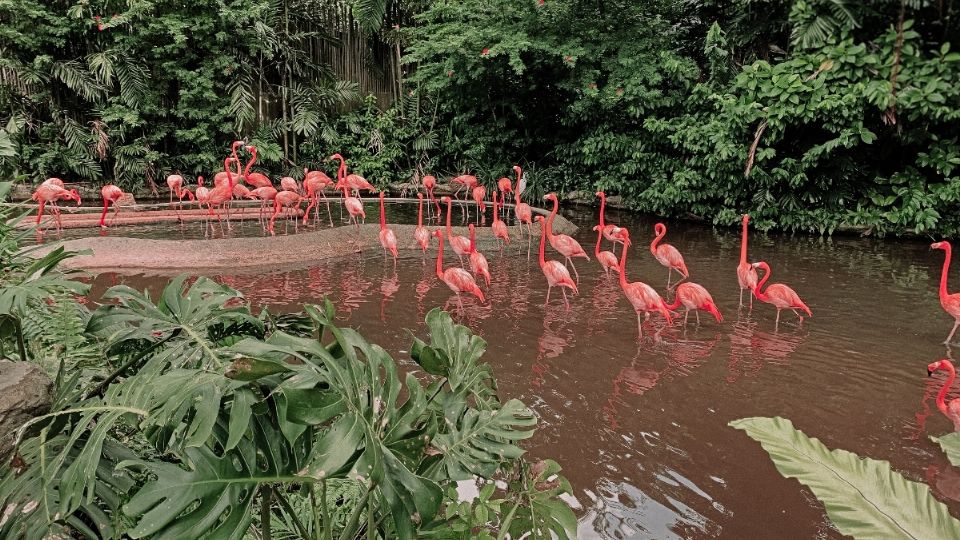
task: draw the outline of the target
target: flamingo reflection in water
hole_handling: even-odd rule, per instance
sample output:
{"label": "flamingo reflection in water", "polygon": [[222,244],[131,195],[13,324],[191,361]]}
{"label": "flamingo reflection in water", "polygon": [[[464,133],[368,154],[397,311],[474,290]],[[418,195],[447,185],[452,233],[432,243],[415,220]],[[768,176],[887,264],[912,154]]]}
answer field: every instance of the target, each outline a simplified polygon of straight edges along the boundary
{"label": "flamingo reflection in water", "polygon": [[728,383],[736,382],[740,377],[745,376],[750,377],[755,376],[765,364],[787,364],[791,355],[806,338],[807,332],[799,327],[792,332],[767,332],[759,331],[757,322],[747,318],[738,321],[732,325],[730,335],[730,354],[726,379]]}
{"label": "flamingo reflection in water", "polygon": [[543,321],[543,331],[538,339],[537,346],[537,355],[531,366],[531,386],[538,389],[542,387],[551,366],[546,360],[556,358],[562,355],[564,351],[574,343],[575,333],[569,325],[571,321],[576,321],[577,317],[573,316],[568,312],[557,310],[546,310]]}
{"label": "flamingo reflection in water", "polygon": [[385,313],[387,304],[391,301],[400,287],[399,282],[399,278],[395,270],[394,273],[389,277],[384,277],[381,283],[380,290],[382,296],[380,304],[380,320],[385,323],[387,322]]}

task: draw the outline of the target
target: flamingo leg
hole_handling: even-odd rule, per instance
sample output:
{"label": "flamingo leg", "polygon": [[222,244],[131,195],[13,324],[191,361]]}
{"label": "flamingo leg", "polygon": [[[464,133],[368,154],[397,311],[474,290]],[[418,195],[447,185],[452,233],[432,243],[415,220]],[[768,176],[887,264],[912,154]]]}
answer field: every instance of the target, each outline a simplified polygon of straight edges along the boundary
{"label": "flamingo leg", "polygon": [[740,288],[739,303],[739,307],[743,307],[743,294],[744,288],[742,287]]}
{"label": "flamingo leg", "polygon": [[570,308],[569,302],[567,296],[565,292],[565,287],[561,287],[561,291],[563,295],[564,300],[566,309],[569,310]]}
{"label": "flamingo leg", "polygon": [[329,200],[321,190],[321,194],[325,201],[326,206],[328,211],[328,217],[331,229],[334,226],[333,223]]}
{"label": "flamingo leg", "polygon": [[779,320],[781,312],[781,310],[779,307],[777,310],[777,313],[775,321],[775,330],[778,328]]}
{"label": "flamingo leg", "polygon": [[699,314],[699,310],[697,310],[695,314],[697,319],[697,325],[700,326],[701,322],[700,324]]}
{"label": "flamingo leg", "polygon": [[960,319],[956,319],[953,328],[943,343],[946,344],[950,344],[954,335],[956,332],[958,327],[960,327]]}
{"label": "flamingo leg", "polygon": [[667,290],[671,290],[671,281],[673,269],[674,268],[670,267],[668,269],[668,278],[666,288]]}
{"label": "flamingo leg", "polygon": [[546,297],[545,306],[549,304],[550,296],[552,289],[552,285],[549,285],[548,283],[548,292]]}
{"label": "flamingo leg", "polygon": [[640,316],[640,315],[639,311],[637,314],[638,330],[638,338],[641,339],[643,338],[642,327],[642,320]]}
{"label": "flamingo leg", "polygon": [[579,275],[573,262],[571,258],[570,257],[566,257],[566,261],[569,262],[569,263],[571,267],[574,271],[576,278],[576,282],[579,286]]}
{"label": "flamingo leg", "polygon": [[689,309],[685,312],[683,326],[685,327],[687,326],[689,313]]}

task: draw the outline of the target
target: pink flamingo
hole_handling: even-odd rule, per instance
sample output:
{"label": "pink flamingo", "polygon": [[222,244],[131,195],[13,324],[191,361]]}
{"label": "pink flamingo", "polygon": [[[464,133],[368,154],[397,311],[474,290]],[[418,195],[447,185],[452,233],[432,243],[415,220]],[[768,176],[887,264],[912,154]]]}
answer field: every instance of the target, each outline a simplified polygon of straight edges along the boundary
{"label": "pink flamingo", "polygon": [[569,303],[565,292],[565,288],[571,289],[574,294],[578,294],[578,289],[577,285],[571,278],[569,272],[565,266],[558,261],[552,260],[549,261],[545,260],[545,247],[547,236],[547,232],[548,222],[545,225],[543,216],[537,215],[536,220],[541,226],[541,237],[539,247],[539,264],[548,282],[548,293],[546,299],[545,305],[549,303],[550,294],[553,286],[560,286],[564,298],[565,306],[569,309]]}
{"label": "pink flamingo", "polygon": [[223,206],[226,212],[228,228],[230,228],[229,201],[233,198],[235,182],[234,178],[229,168],[231,163],[235,159],[230,157],[224,160],[224,171],[227,175],[227,183],[215,187],[207,196],[208,208],[216,215],[219,221],[220,216],[211,209],[215,206],[219,207]]}
{"label": "pink flamingo", "polygon": [[472,189],[472,197],[478,207],[477,224],[481,223],[481,217],[485,217],[486,205],[485,207],[486,187],[482,185],[478,185]]}
{"label": "pink flamingo", "polygon": [[508,196],[507,194],[513,191],[510,178],[505,177],[501,177],[497,182],[497,186],[500,192],[500,197],[504,204],[508,201]]}
{"label": "pink flamingo", "polygon": [[650,312],[656,312],[662,315],[668,326],[672,324],[671,314],[665,302],[652,287],[642,282],[630,282],[626,281],[625,268],[628,248],[630,244],[628,230],[621,228],[620,235],[622,242],[622,253],[619,265],[619,279],[621,287],[624,293],[637,315],[639,337],[642,338],[642,321],[640,315],[644,313],[644,319],[649,319]]}
{"label": "pink flamingo", "polygon": [[274,201],[278,192],[274,187],[270,186],[256,188],[250,191],[251,196],[261,201],[260,211],[258,216],[258,220],[263,226],[264,218],[264,212],[268,203]]}
{"label": "pink flamingo", "polygon": [[671,277],[674,270],[678,271],[682,277],[674,286],[675,286],[690,276],[682,256],[678,250],[673,246],[669,244],[661,242],[667,231],[666,226],[661,223],[657,223],[654,228],[656,235],[650,246],[650,250],[658,262],[662,265],[668,268],[667,290],[671,290]]}
{"label": "pink flamingo", "polygon": [[478,298],[481,303],[485,302],[484,294],[476,283],[473,277],[467,271],[462,268],[453,267],[443,270],[443,259],[444,241],[442,229],[438,229],[432,233],[439,241],[439,246],[436,267],[436,271],[437,277],[443,281],[456,295],[461,311],[463,307],[461,295],[461,292],[466,292],[472,294]]}
{"label": "pink flamingo", "polygon": [[[231,157],[233,162],[236,163],[236,174],[239,178],[241,174],[241,167],[239,158],[237,152],[237,148],[243,144],[242,141],[234,141],[231,147]],[[219,172],[214,175],[214,187],[219,187],[228,183],[228,178],[225,170]]]}
{"label": "pink flamingo", "polygon": [[[434,195],[434,190],[437,184],[436,178],[430,174],[423,177],[422,181],[429,197],[430,205],[435,205],[435,209],[438,219],[440,215],[440,206]],[[430,207],[428,204],[428,211]]]}
{"label": "pink flamingo", "polygon": [[457,194],[463,189],[467,189],[467,193],[471,193],[473,189],[478,186],[478,179],[472,175],[461,175],[451,179],[449,183],[459,185],[453,193],[453,197],[457,199]]}
{"label": "pink flamingo", "polygon": [[[740,291],[740,307],[744,306],[742,297],[744,289],[753,290],[757,285],[758,279],[758,275],[754,266],[747,261],[748,233],[748,229],[749,215],[744,214],[742,220],[742,235],[740,255],[740,260],[737,269],[737,274]],[[751,293],[750,298],[750,308],[752,311],[753,303],[753,296]]]}
{"label": "pink flamingo", "polygon": [[114,221],[118,214],[120,209],[117,204],[119,199],[123,197],[124,193],[120,188],[112,184],[107,184],[101,188],[101,194],[103,201],[103,211],[101,215],[99,226],[106,229],[105,218],[109,205],[113,204],[115,212],[111,219],[111,223]]}
{"label": "pink flamingo", "polygon": [[359,190],[375,190],[375,187],[369,183],[366,179],[359,175],[355,174],[346,174],[346,167],[345,160],[338,152],[329,158],[331,160],[339,160],[337,189],[341,189],[345,186],[354,192],[359,197]]}
{"label": "pink flamingo", "polygon": [[599,218],[603,236],[610,241],[614,243],[614,249],[619,242],[618,229],[620,228],[613,224],[606,223],[605,216],[606,194],[602,191],[598,191],[595,195],[600,198],[601,202],[600,209],[600,214]]}
{"label": "pink flamingo", "polygon": [[947,290],[947,284],[948,274],[952,256],[952,245],[947,241],[943,241],[931,244],[931,249],[939,249],[945,251],[945,258],[942,270],[939,289],[939,296],[942,307],[947,313],[955,319],[955,323],[951,331],[944,342],[946,344],[950,343],[960,323],[960,293],[949,294]]}
{"label": "pink flamingo", "polygon": [[565,264],[569,263],[573,269],[575,274],[577,283],[579,283],[579,275],[572,260],[573,257],[581,257],[585,258],[589,261],[590,259],[579,243],[571,237],[563,234],[557,235],[553,234],[552,226],[554,219],[558,212],[559,205],[557,197],[553,192],[544,197],[545,200],[550,200],[553,204],[553,208],[549,217],[546,221],[546,235],[552,247],[566,258]]}
{"label": "pink flamingo", "polygon": [[300,186],[294,178],[287,176],[280,178],[281,190],[292,191],[296,193],[300,194]]}
{"label": "pink flamingo", "polygon": [[755,268],[759,268],[763,270],[764,274],[753,292],[757,299],[763,302],[771,304],[777,309],[777,314],[775,326],[778,326],[781,309],[791,309],[798,317],[801,324],[803,321],[803,317],[797,310],[803,310],[808,316],[812,317],[812,312],[805,304],[794,290],[786,285],[778,283],[770,284],[764,291],[764,286],[772,274],[770,268],[766,262],[761,261],[752,264]]}
{"label": "pink flamingo", "polygon": [[532,226],[532,209],[529,204],[521,202],[521,194],[525,191],[526,185],[525,178],[522,178],[522,170],[520,166],[516,165],[512,169],[516,172],[517,178],[516,187],[514,191],[515,201],[514,210],[517,221],[521,224],[520,230],[522,236],[523,228],[523,224],[527,224],[528,244],[528,257],[529,259],[530,245],[532,234],[531,230]]}
{"label": "pink flamingo", "polygon": [[700,325],[699,314],[699,310],[707,311],[713,315],[718,323],[723,321],[722,316],[708,291],[700,285],[695,283],[688,282],[677,285],[676,292],[676,296],[672,304],[666,305],[669,310],[675,310],[682,304],[686,309],[683,325],[686,326],[690,310],[694,310],[697,320],[697,324]]}
{"label": "pink flamingo", "polygon": [[333,185],[333,180],[327,175],[321,171],[309,171],[306,167],[304,170],[305,176],[303,184],[308,197],[310,201],[304,215],[303,223],[307,224],[311,208],[315,208],[315,218],[319,221],[318,196],[323,197],[327,207],[330,226],[333,227],[332,214],[330,210],[329,201],[326,197],[324,191],[328,186]]}
{"label": "pink flamingo", "polygon": [[463,255],[470,254],[470,241],[465,237],[453,234],[451,223],[452,205],[452,201],[450,197],[444,196],[440,200],[447,205],[446,226],[447,236],[454,252],[460,260],[461,266],[463,266]]}
{"label": "pink flamingo", "polygon": [[62,230],[62,223],[60,215],[60,210],[56,201],[65,200],[75,200],[78,207],[81,202],[80,196],[76,189],[68,190],[64,188],[61,180],[57,178],[50,178],[38,187],[32,195],[31,199],[39,204],[38,212],[36,220],[38,225],[41,221],[45,206],[49,204],[55,217],[58,231]]}
{"label": "pink flamingo", "polygon": [[476,249],[475,234],[475,227],[472,223],[468,225],[470,235],[469,254],[469,260],[472,273],[476,276],[483,278],[487,286],[489,287],[491,279],[488,262],[484,255]]}
{"label": "pink flamingo", "polygon": [[595,257],[608,276],[611,269],[616,270],[618,269],[618,262],[616,257],[612,251],[601,251],[601,242],[603,238],[603,225],[595,225],[592,230],[597,231],[597,241],[595,247]]}
{"label": "pink flamingo", "polygon": [[421,248],[423,253],[425,253],[429,246],[430,238],[430,234],[423,225],[423,194],[418,192],[418,223],[414,232],[414,236],[417,243]]}
{"label": "pink flamingo", "polygon": [[394,261],[394,267],[396,267],[396,261],[398,253],[397,248],[397,240],[394,232],[386,225],[384,199],[385,194],[381,191],[379,198],[380,206],[380,229],[378,237],[381,244],[384,250],[384,256],[385,258],[388,250],[392,254]]}
{"label": "pink flamingo", "polygon": [[951,399],[948,404],[945,399],[954,382],[956,375],[955,369],[951,361],[946,359],[941,360],[928,364],[927,371],[929,377],[939,369],[945,369],[948,373],[948,377],[938,394],[936,400],[937,407],[947,418],[953,422],[955,431],[960,431],[960,398]]}
{"label": "pink flamingo", "polygon": [[250,159],[245,167],[242,175],[247,183],[255,188],[266,187],[273,187],[272,183],[268,177],[264,174],[255,172],[251,173],[250,171],[257,159],[257,148],[251,145],[246,147],[246,150],[251,153]]}
{"label": "pink flamingo", "polygon": [[178,199],[178,205],[177,209],[178,215],[181,210],[183,198],[187,197],[189,201],[194,201],[194,195],[192,191],[183,187],[183,178],[179,175],[169,175],[166,180],[168,187],[170,191],[169,202],[172,206],[172,200],[175,195]]}
{"label": "pink flamingo", "polygon": [[501,240],[507,244],[510,243],[509,231],[505,223],[499,219],[498,210],[498,201],[497,190],[492,190],[493,204],[493,220],[491,228],[494,236],[498,241],[501,254],[502,254],[503,246],[500,242]]}
{"label": "pink flamingo", "polygon": [[[275,234],[274,225],[277,215],[281,212],[281,208],[287,209],[297,207],[303,198],[296,192],[284,190],[277,193],[274,200],[274,211],[269,222],[268,231],[273,235]],[[298,232],[299,217],[294,218],[295,228],[295,232]],[[288,214],[285,227],[285,234],[289,221],[289,216]]]}

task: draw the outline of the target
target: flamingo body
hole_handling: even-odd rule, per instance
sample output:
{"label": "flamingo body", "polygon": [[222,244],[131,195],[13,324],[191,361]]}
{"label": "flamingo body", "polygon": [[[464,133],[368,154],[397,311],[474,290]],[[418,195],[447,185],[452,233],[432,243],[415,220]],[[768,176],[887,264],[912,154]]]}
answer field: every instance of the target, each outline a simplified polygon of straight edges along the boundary
{"label": "flamingo body", "polygon": [[770,266],[765,262],[761,261],[752,264],[755,267],[764,270],[764,275],[756,287],[753,292],[757,299],[763,302],[773,305],[777,310],[776,326],[778,325],[780,313],[782,309],[791,309],[798,317],[802,324],[803,318],[797,310],[803,311],[812,317],[812,313],[808,306],[801,300],[799,296],[793,289],[786,285],[778,283],[770,284],[764,290],[764,286],[771,275]]}
{"label": "flamingo body", "polygon": [[927,372],[929,377],[940,368],[948,371],[948,377],[938,394],[936,402],[938,408],[954,425],[954,431],[960,431],[960,398],[955,398],[947,402],[946,397],[952,386],[956,377],[955,369],[951,361],[946,359],[942,359],[928,365]]}
{"label": "flamingo body", "polygon": [[[677,286],[676,293],[676,297],[673,303],[667,306],[668,309],[675,310],[682,304],[686,309],[684,320],[684,326],[686,326],[688,316],[690,311],[706,311],[712,314],[718,323],[723,321],[722,316],[709,292],[701,285],[694,283],[686,282]],[[697,313],[698,325],[699,323],[699,314]]]}
{"label": "flamingo body", "polygon": [[575,281],[571,277],[566,267],[560,262],[553,260],[547,261],[545,258],[545,247],[547,235],[547,227],[542,216],[537,216],[537,220],[541,225],[541,236],[539,248],[539,264],[548,284],[548,291],[545,303],[549,303],[550,294],[554,286],[560,286],[564,298],[565,304],[569,309],[569,303],[565,291],[568,287],[574,294],[578,294],[578,287]]}
{"label": "flamingo body", "polygon": [[661,265],[668,268],[668,272],[667,289],[671,288],[671,280],[672,272],[676,270],[682,275],[680,282],[689,277],[689,273],[682,256],[679,251],[674,246],[661,242],[667,231],[666,226],[661,223],[657,223],[654,228],[656,235],[650,246],[650,251]]}

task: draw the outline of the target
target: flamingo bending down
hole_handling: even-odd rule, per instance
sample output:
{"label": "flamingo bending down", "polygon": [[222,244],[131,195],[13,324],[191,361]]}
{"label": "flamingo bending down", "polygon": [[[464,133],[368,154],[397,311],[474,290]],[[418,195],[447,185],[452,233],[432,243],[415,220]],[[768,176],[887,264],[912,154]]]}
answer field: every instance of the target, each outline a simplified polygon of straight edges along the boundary
{"label": "flamingo bending down", "polygon": [[494,236],[498,241],[501,254],[502,254],[503,246],[500,242],[501,240],[507,244],[510,243],[509,231],[505,223],[499,219],[498,210],[498,204],[497,191],[493,190],[492,194],[493,198],[493,220],[491,228]]}
{"label": "flamingo bending down", "polygon": [[[281,208],[291,208],[299,206],[302,197],[296,192],[284,190],[277,193],[274,200],[274,211],[269,222],[268,231],[273,235],[275,234],[274,225],[277,215],[281,212]],[[294,222],[295,224],[295,232],[298,232],[299,216],[295,216]],[[285,226],[285,233],[289,220],[289,214]]]}
{"label": "flamingo bending down", "polygon": [[608,276],[611,269],[616,270],[618,269],[618,262],[616,256],[610,251],[601,251],[601,242],[603,238],[603,225],[595,225],[592,230],[597,231],[597,241],[595,247],[595,257]]}
{"label": "flamingo bending down", "polygon": [[292,191],[299,194],[301,193],[299,184],[294,178],[287,176],[280,178],[281,190]]}
{"label": "flamingo bending down", "polygon": [[333,227],[332,214],[330,210],[329,201],[324,192],[327,187],[333,184],[333,180],[327,175],[321,171],[310,171],[306,168],[304,169],[305,177],[303,183],[307,196],[310,200],[304,215],[303,223],[307,224],[311,208],[315,208],[315,217],[319,221],[318,196],[323,197],[327,207],[330,226]]}
{"label": "flamingo bending down", "polygon": [[461,292],[466,292],[472,294],[478,298],[481,303],[485,302],[484,294],[475,281],[472,275],[462,268],[453,267],[443,270],[443,259],[444,241],[442,229],[438,229],[432,233],[439,241],[439,246],[436,267],[436,274],[456,295],[460,308],[463,308]]}
{"label": "flamingo bending down", "polygon": [[929,364],[927,368],[927,374],[930,376],[939,369],[945,369],[948,373],[947,379],[938,394],[936,400],[937,407],[954,425],[954,431],[960,431],[960,398],[951,399],[948,404],[945,399],[956,377],[955,369],[951,361],[946,359],[943,359]]}
{"label": "flamingo bending down", "polygon": [[573,268],[577,283],[579,283],[579,276],[572,260],[573,257],[581,257],[585,258],[589,261],[590,259],[579,243],[571,237],[563,234],[557,235],[553,234],[552,229],[553,221],[558,212],[559,206],[557,197],[554,193],[550,193],[543,198],[553,202],[553,208],[549,217],[546,221],[546,235],[552,247],[566,258],[565,264],[569,263]]}
{"label": "flamingo bending down", "polygon": [[264,211],[268,203],[274,201],[278,192],[276,189],[271,186],[262,187],[256,188],[250,191],[251,196],[261,201],[261,205],[258,219],[262,226],[264,219]]}
{"label": "flamingo bending down", "polygon": [[459,187],[453,192],[453,198],[457,198],[457,194],[463,189],[466,189],[468,194],[472,192],[473,188],[478,187],[478,179],[472,175],[461,175],[451,179],[449,183],[458,184]]}
{"label": "flamingo bending down", "polygon": [[945,258],[942,270],[939,289],[939,294],[940,302],[944,310],[955,319],[955,323],[951,331],[944,342],[946,344],[950,343],[960,323],[960,293],[949,294],[947,290],[947,284],[948,274],[952,256],[952,245],[947,241],[943,241],[931,244],[931,249],[940,249],[945,251]]}
{"label": "flamingo bending down", "polygon": [[111,219],[111,223],[113,222],[118,214],[120,209],[117,203],[124,193],[118,186],[111,184],[107,184],[101,188],[101,194],[103,201],[103,209],[100,220],[99,225],[102,228],[106,228],[105,218],[109,205],[113,204],[115,211]]}
{"label": "flamingo bending down", "polygon": [[770,268],[766,262],[761,261],[753,263],[753,267],[762,269],[764,273],[758,284],[754,289],[753,292],[757,299],[763,302],[772,304],[777,310],[777,314],[775,326],[778,326],[781,309],[791,309],[799,318],[801,324],[803,321],[803,317],[797,310],[803,310],[808,316],[812,317],[812,312],[805,304],[794,290],[786,285],[779,283],[770,284],[764,291],[764,286],[772,274]]}
{"label": "flamingo bending down", "polygon": [[430,234],[425,227],[423,227],[423,193],[418,193],[418,223],[414,232],[414,236],[417,243],[421,248],[423,253],[425,253],[429,246],[430,238]]}
{"label": "flamingo bending down", "polygon": [[63,186],[62,181],[57,178],[50,178],[38,187],[32,195],[31,199],[39,204],[38,212],[36,220],[38,225],[41,221],[45,206],[49,204],[56,219],[57,227],[58,231],[62,229],[62,223],[60,215],[60,210],[56,201],[65,200],[75,200],[78,207],[81,202],[80,196],[76,189],[66,190]]}
{"label": "flamingo bending down", "polygon": [[178,217],[181,210],[183,198],[186,196],[190,201],[194,200],[194,194],[188,189],[183,188],[183,179],[181,175],[169,175],[166,180],[170,192],[169,197],[169,202],[172,206],[172,200],[175,195],[178,199],[178,208],[177,206]]}
{"label": "flamingo bending down", "polygon": [[[740,256],[740,260],[737,269],[737,274],[740,291],[740,301],[739,306],[743,307],[743,301],[742,297],[744,289],[753,290],[757,286],[758,278],[757,272],[753,265],[747,261],[748,229],[749,215],[744,214],[742,220],[742,235]],[[751,293],[750,298],[750,308],[752,311],[753,303],[753,296]]]}
{"label": "flamingo bending down", "polygon": [[569,302],[565,292],[565,288],[571,289],[574,294],[578,294],[578,289],[577,285],[571,278],[569,272],[565,266],[558,261],[553,260],[545,261],[545,246],[548,232],[549,222],[545,225],[543,216],[537,215],[536,220],[541,226],[541,237],[539,247],[539,264],[548,282],[548,290],[545,305],[549,304],[550,294],[553,286],[560,286],[564,298],[565,306],[569,309]]}
{"label": "flamingo bending down", "polygon": [[397,240],[394,232],[386,225],[384,201],[384,192],[381,192],[379,197],[380,207],[380,229],[378,237],[381,245],[384,250],[384,256],[385,258],[388,250],[392,254],[394,261],[394,267],[396,267],[396,261],[398,253],[397,248]]}
{"label": "flamingo bending down", "polygon": [[521,224],[520,230],[522,236],[523,228],[523,224],[527,224],[528,244],[528,257],[529,259],[530,245],[532,234],[531,230],[532,224],[532,209],[529,204],[521,202],[521,195],[525,190],[526,186],[526,182],[522,175],[522,170],[520,166],[516,165],[512,169],[516,172],[517,178],[516,187],[514,191],[515,202],[514,206],[514,210],[517,221]]}
{"label": "flamingo bending down", "polygon": [[441,212],[439,202],[435,199],[434,192],[437,183],[435,177],[431,175],[427,175],[422,178],[423,185],[427,192],[429,199],[430,205],[435,205],[435,209],[438,219]]}
{"label": "flamingo bending down", "polygon": [[667,290],[671,290],[671,277],[674,270],[678,271],[682,277],[678,282],[674,284],[674,287],[690,276],[682,256],[678,250],[673,246],[669,244],[661,242],[667,231],[666,226],[661,223],[657,223],[654,228],[656,235],[650,246],[650,250],[658,262],[662,265],[668,268]]}
{"label": "flamingo bending down", "polygon": [[508,196],[507,194],[513,191],[510,178],[504,177],[497,180],[497,186],[500,192],[501,199],[505,204],[508,200]]}
{"label": "flamingo bending down", "polygon": [[620,228],[613,224],[606,223],[605,218],[605,214],[606,196],[604,191],[597,191],[595,194],[601,201],[599,218],[603,236],[614,244],[614,249],[619,241],[618,230]]}
{"label": "flamingo bending down", "polygon": [[708,291],[700,285],[695,283],[688,282],[677,285],[676,292],[676,296],[673,303],[666,307],[671,310],[675,310],[682,304],[686,309],[683,325],[686,326],[690,310],[694,310],[697,320],[697,324],[700,325],[699,314],[699,310],[707,311],[713,315],[718,323],[723,321],[722,316]]}
{"label": "flamingo bending down", "polygon": [[230,226],[229,203],[234,196],[235,179],[230,170],[230,163],[236,160],[229,156],[224,162],[224,171],[227,176],[227,180],[226,184],[218,185],[208,193],[207,200],[208,207],[210,212],[216,214],[219,221],[220,216],[213,211],[214,206],[219,207],[223,206],[226,211],[228,229]]}
{"label": "flamingo bending down", "polygon": [[477,220],[478,225],[481,221],[481,216],[485,217],[486,205],[485,206],[486,187],[482,185],[478,185],[472,189],[472,198],[477,205],[478,209]]}
{"label": "flamingo bending down", "polygon": [[[241,167],[240,160],[237,153],[237,148],[244,143],[241,141],[234,141],[231,147],[231,152],[230,157],[232,162],[236,163],[236,176],[241,177]],[[213,182],[215,187],[219,187],[228,183],[228,179],[226,171],[221,171],[215,174]]]}
{"label": "flamingo bending down", "polygon": [[470,235],[469,254],[469,260],[472,273],[476,276],[483,278],[487,286],[490,287],[491,277],[488,262],[485,256],[476,249],[475,234],[475,227],[472,223],[468,225]]}
{"label": "flamingo bending down", "polygon": [[620,235],[622,242],[622,254],[619,263],[619,279],[621,287],[624,293],[637,315],[639,337],[642,337],[642,321],[640,315],[644,313],[644,319],[649,319],[650,312],[656,312],[662,315],[668,326],[672,324],[671,314],[665,302],[652,287],[642,282],[630,282],[626,281],[625,268],[628,248],[630,244],[628,230],[621,228]]}
{"label": "flamingo bending down", "polygon": [[272,183],[268,177],[264,174],[255,172],[251,173],[250,171],[257,159],[257,148],[251,145],[246,147],[246,150],[251,153],[251,157],[244,169],[242,177],[243,176],[246,182],[255,188],[266,187],[273,187]]}
{"label": "flamingo bending down", "polygon": [[447,236],[454,252],[460,260],[461,266],[463,266],[463,255],[470,254],[470,241],[465,237],[453,234],[451,223],[452,201],[450,197],[445,196],[440,200],[447,205],[446,226]]}

